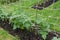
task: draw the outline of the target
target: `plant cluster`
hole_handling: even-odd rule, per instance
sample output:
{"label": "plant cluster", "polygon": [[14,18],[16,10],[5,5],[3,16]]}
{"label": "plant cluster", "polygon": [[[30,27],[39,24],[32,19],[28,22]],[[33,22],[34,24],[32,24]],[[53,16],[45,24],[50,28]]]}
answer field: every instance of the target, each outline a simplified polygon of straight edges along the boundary
{"label": "plant cluster", "polygon": [[[15,9],[14,11],[9,13],[4,11],[4,9],[2,7],[0,7],[0,18],[1,20],[4,21],[4,19],[9,19],[9,23],[12,23],[13,24],[12,26],[13,26],[13,28],[15,30],[16,28],[19,28],[23,30],[25,27],[27,30],[30,31],[30,29],[32,28],[32,30],[34,31],[34,30],[38,30],[36,31],[37,33],[42,34],[42,37],[45,39],[46,38],[46,36],[50,30],[50,27],[55,25],[49,23],[50,23],[44,20],[42,20],[42,17],[40,17],[40,15],[39,15],[39,17],[37,16],[37,14],[36,14],[36,19],[34,21],[33,18],[30,17],[30,16],[27,15],[23,12],[23,8],[20,9],[20,6],[28,4],[29,2],[25,2],[26,4],[23,4],[22,2],[20,3],[21,4],[18,9],[17,8],[15,8],[15,6],[13,6]],[[49,17],[52,17],[50,16],[51,14],[53,15],[56,14],[54,10],[54,14],[52,14],[52,11],[49,10],[43,10],[44,13],[45,13],[43,16],[46,15],[46,18],[49,15]],[[29,10],[29,12],[31,11],[31,13],[33,13],[32,10]],[[27,8],[25,9],[25,12],[26,10],[28,11],[27,9],[29,8]],[[54,19],[55,21],[57,21]],[[53,18],[51,19],[52,20]],[[30,6],[28,5],[28,6]],[[41,12],[41,13],[43,13]],[[38,13],[38,14],[40,14]],[[32,15],[32,16],[34,16]],[[30,0],[29,0],[30,1]],[[32,1],[31,2],[32,2]],[[43,2],[43,1],[42,1]],[[13,4],[12,4],[13,5]],[[16,6],[17,6],[17,5]],[[10,7],[11,7],[11,6]],[[21,10],[22,9],[22,10]],[[47,11],[48,11],[48,12]],[[57,11],[58,12],[58,11]],[[60,12],[60,11],[59,12]],[[26,12],[27,13],[27,12]],[[50,13],[51,12],[51,13]],[[49,13],[49,14],[48,13]]]}
{"label": "plant cluster", "polygon": [[[36,32],[42,34],[42,37],[45,39],[48,32],[47,32],[50,28],[50,24],[47,22],[43,22],[39,19],[33,20],[28,16],[22,13],[20,13],[20,10],[18,10],[15,12],[10,14],[5,12],[1,7],[0,10],[0,20],[1,18],[3,22],[5,18],[6,19],[9,19],[9,23],[12,23],[13,25],[13,29],[15,30],[17,28],[23,29],[26,28],[28,30],[30,30],[31,27],[34,32],[34,29],[38,31]],[[36,25],[37,25],[37,26],[36,27]],[[34,26],[34,27],[33,28],[33,26]]]}

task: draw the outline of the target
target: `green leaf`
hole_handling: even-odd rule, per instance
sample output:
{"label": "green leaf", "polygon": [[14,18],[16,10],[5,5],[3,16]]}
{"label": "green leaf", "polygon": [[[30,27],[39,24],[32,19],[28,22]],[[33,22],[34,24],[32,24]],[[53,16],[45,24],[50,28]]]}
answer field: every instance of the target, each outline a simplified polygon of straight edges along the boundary
{"label": "green leaf", "polygon": [[14,31],[17,27],[18,29],[17,25],[14,25],[13,27]]}
{"label": "green leaf", "polygon": [[42,32],[44,31],[40,32],[41,35],[42,33],[42,36],[44,39],[45,40],[47,35],[47,32]]}
{"label": "green leaf", "polygon": [[52,40],[60,40],[60,38],[55,37],[54,36]]}
{"label": "green leaf", "polygon": [[28,31],[29,29],[31,25],[31,24],[27,22],[27,23],[24,24],[25,27]]}

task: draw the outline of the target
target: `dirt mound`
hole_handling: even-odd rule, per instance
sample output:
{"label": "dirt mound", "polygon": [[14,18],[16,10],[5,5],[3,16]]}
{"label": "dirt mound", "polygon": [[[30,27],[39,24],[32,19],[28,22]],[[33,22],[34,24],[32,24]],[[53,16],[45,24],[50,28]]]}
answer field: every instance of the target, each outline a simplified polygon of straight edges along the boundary
{"label": "dirt mound", "polygon": [[13,29],[13,28],[11,24],[10,25],[8,19],[7,19],[4,21],[0,20],[0,26],[10,34],[14,36],[16,36],[16,35],[22,40],[44,40],[42,37],[42,35],[37,35],[39,34],[36,35],[32,32],[30,32],[25,29],[24,30],[16,28],[18,29],[14,30]]}
{"label": "dirt mound", "polygon": [[42,10],[44,8],[45,8],[58,1],[59,0],[47,0],[49,1],[45,1],[41,4],[39,3],[32,6],[32,8]]}
{"label": "dirt mound", "polygon": [[[13,26],[10,24],[8,19],[7,19],[4,21],[0,20],[0,26],[10,34],[14,36],[16,36],[16,34],[19,38],[19,40],[45,40],[43,39],[41,34],[36,34],[36,35],[32,32],[30,32],[25,29],[24,30],[16,28],[18,29],[14,30],[13,31]],[[56,36],[57,37],[54,32],[49,32],[46,38],[46,40],[50,40],[54,37]],[[56,33],[58,35],[59,35],[60,38],[60,34]]]}

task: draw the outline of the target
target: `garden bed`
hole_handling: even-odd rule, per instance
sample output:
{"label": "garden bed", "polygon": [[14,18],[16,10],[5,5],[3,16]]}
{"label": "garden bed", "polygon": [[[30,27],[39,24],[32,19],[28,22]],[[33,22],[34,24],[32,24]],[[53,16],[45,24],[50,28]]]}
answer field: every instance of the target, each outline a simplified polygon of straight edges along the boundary
{"label": "garden bed", "polygon": [[[44,40],[44,38],[42,37],[43,34],[39,34],[37,33],[36,35],[33,29],[32,31],[29,31],[31,27],[31,26],[33,27],[32,25],[34,24],[35,27],[39,27],[39,29],[42,29],[40,31],[42,30],[43,32],[45,32],[44,35],[44,37],[46,32],[45,32],[46,30],[48,31],[47,28],[50,29],[51,28],[52,30],[55,30],[56,32],[53,31],[47,32],[47,34],[45,40],[52,40],[53,39],[53,37],[57,37],[57,38],[60,38],[60,34],[59,33],[57,33],[57,31],[56,31],[57,29],[55,30],[56,27],[58,27],[59,28],[58,30],[59,31],[60,28],[60,25],[59,24],[60,24],[60,21],[59,21],[60,20],[59,17],[60,17],[59,14],[60,14],[60,11],[57,10],[47,10],[46,9],[41,11],[41,10],[35,10],[31,8],[29,8],[33,4],[36,3],[36,0],[32,2],[32,0],[31,0],[31,2],[30,2],[30,0],[29,1],[24,1],[24,0],[20,1],[19,3],[14,3],[15,4],[5,5],[5,6],[1,7],[1,9],[0,9],[0,16],[1,18],[0,18],[0,25],[4,30],[6,30],[8,33],[11,34],[11,35],[16,36],[19,38],[19,40],[21,39],[21,40]],[[51,4],[50,1],[44,3],[42,3],[41,7],[44,7],[45,8],[45,7],[48,7],[49,8],[48,6],[51,5],[53,3],[53,0],[51,0]],[[35,8],[35,9],[39,9],[40,8],[39,5],[37,4],[38,8]],[[60,2],[56,4],[59,4]],[[35,7],[36,5],[32,7]],[[38,25],[35,25],[35,23]],[[55,3],[56,1],[54,1]],[[58,8],[59,5],[57,7]],[[9,18],[8,20],[7,18]],[[48,28],[50,26],[50,28]],[[41,32],[38,32],[41,33]],[[25,2],[23,3],[23,2]],[[49,3],[47,4],[47,3]],[[37,19],[35,20],[35,19]],[[56,26],[55,25],[56,24]],[[24,28],[24,27],[26,27]],[[32,2],[32,3],[31,2]],[[55,6],[56,6],[56,5]],[[51,6],[52,7],[52,6]],[[25,7],[25,8],[24,8]],[[1,20],[2,19],[2,20]],[[47,20],[48,19],[48,20]],[[38,30],[39,31],[39,30]]]}
{"label": "garden bed", "polygon": [[[27,29],[23,29],[23,30],[18,28],[14,30],[13,29],[13,28],[11,24],[9,24],[9,20],[8,19],[4,21],[3,22],[0,18],[0,26],[10,34],[14,36],[20,37],[19,38],[19,40],[43,40],[45,39],[43,39],[41,34],[36,34],[35,36],[35,33],[25,30]],[[45,36],[47,36],[45,40],[51,40],[54,38],[52,37],[56,37],[60,38],[60,34],[56,32],[49,32],[48,35]],[[57,37],[57,35],[58,35],[58,36]]]}

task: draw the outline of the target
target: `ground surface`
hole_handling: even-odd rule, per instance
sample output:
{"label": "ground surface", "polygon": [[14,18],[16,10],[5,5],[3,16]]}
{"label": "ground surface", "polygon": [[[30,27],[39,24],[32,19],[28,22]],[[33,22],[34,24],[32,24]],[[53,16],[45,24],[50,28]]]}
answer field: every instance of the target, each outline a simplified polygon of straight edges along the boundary
{"label": "ground surface", "polygon": [[[41,0],[36,1],[38,0],[27,0],[23,1],[25,0],[21,0],[18,2],[6,5],[2,5],[0,6],[3,10],[5,12],[9,14],[11,14],[15,12],[17,13],[17,10],[20,10],[18,12],[22,13],[28,16],[33,20],[35,20],[36,14],[35,14],[37,11],[38,15],[38,20],[39,20],[53,24],[55,25],[51,25],[51,29],[54,30],[55,30],[59,32],[60,32],[60,0],[57,2],[42,10],[37,10],[39,9],[36,10],[30,7],[39,1]],[[8,40],[17,40],[15,38],[11,36],[6,32],[2,29],[0,29],[0,40],[6,40],[10,39]],[[18,13],[17,15],[19,15]],[[7,35],[7,36],[6,37],[6,35]],[[7,38],[8,38],[8,39],[7,39]]]}
{"label": "ground surface", "polygon": [[4,30],[1,28],[0,29],[0,40],[18,40],[18,39],[9,34]]}

